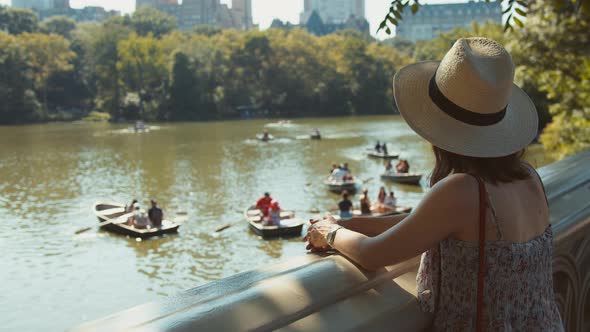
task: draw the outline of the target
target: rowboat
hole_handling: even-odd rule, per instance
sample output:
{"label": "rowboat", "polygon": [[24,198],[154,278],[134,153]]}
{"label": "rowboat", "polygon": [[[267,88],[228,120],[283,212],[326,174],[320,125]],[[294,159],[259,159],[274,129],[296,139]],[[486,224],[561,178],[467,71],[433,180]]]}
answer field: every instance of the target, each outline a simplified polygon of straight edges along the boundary
{"label": "rowboat", "polygon": [[406,184],[410,184],[419,185],[422,176],[421,174],[409,173],[401,173],[390,172],[382,174],[381,175],[381,179],[384,180],[389,181]]}
{"label": "rowboat", "polygon": [[324,182],[324,183],[328,189],[329,190],[336,193],[340,193],[344,191],[345,190],[351,193],[356,191],[356,182],[353,178],[353,180],[347,180],[345,181],[333,179],[332,177],[328,177]]}
{"label": "rowboat", "polygon": [[118,203],[95,203],[93,210],[100,223],[110,220],[113,222],[101,226],[101,229],[106,231],[137,238],[141,238],[143,239],[177,232],[180,226],[181,225],[169,220],[162,220],[162,227],[152,227],[144,229],[140,229],[130,225],[124,224],[132,214],[125,211],[125,205]]}
{"label": "rowboat", "polygon": [[263,238],[282,237],[300,236],[304,222],[303,220],[295,217],[295,213],[291,211],[281,211],[280,215],[281,219],[280,225],[265,226],[262,222],[263,216],[261,211],[254,206],[252,206],[245,210],[244,215],[248,223],[250,229]]}
{"label": "rowboat", "polygon": [[256,136],[258,140],[265,142],[267,142],[273,140],[274,140],[274,136],[269,134],[265,138],[264,134],[257,134]]}
{"label": "rowboat", "polygon": [[392,159],[397,159],[399,156],[400,155],[395,153],[393,154],[386,154],[382,152],[378,152],[375,150],[369,150],[371,151],[367,151],[366,153],[369,158],[382,159],[387,159],[385,160]]}
{"label": "rowboat", "polygon": [[311,134],[310,137],[311,140],[321,140],[322,136],[321,138],[321,134],[317,133],[319,134]]}
{"label": "rowboat", "polygon": [[[412,211],[412,207],[404,206],[397,206],[393,207],[389,206],[380,206],[371,208],[371,215],[363,215],[360,209],[355,209],[352,211],[353,217],[369,216],[374,217],[378,217],[394,215],[408,213]],[[335,216],[339,216],[340,212],[337,210],[330,212]]]}

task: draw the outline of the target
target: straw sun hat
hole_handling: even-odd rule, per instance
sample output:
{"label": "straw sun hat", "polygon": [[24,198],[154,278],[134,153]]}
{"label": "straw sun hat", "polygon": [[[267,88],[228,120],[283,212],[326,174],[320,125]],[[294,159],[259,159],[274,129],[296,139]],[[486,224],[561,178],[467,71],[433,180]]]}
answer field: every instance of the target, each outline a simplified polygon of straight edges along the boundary
{"label": "straw sun hat", "polygon": [[458,40],[441,61],[431,61],[421,62],[407,66],[398,71],[394,78],[394,94],[397,106],[404,119],[415,132],[437,147],[461,155],[476,157],[498,157],[510,155],[526,147],[536,137],[538,125],[538,116],[534,105],[528,95],[513,83],[514,73],[514,65],[508,52],[497,42],[484,38],[467,38]]}

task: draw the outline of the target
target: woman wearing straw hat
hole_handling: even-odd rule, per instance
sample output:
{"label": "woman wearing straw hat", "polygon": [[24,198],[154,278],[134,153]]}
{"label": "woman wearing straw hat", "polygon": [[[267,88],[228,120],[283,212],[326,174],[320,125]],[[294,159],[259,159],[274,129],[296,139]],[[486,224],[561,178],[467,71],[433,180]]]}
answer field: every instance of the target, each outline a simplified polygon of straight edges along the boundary
{"label": "woman wearing straw hat", "polygon": [[417,278],[418,296],[422,309],[434,314],[433,329],[437,331],[523,331],[564,331],[554,297],[552,281],[552,233],[543,186],[534,169],[522,160],[523,151],[537,134],[538,115],[530,98],[513,83],[514,65],[508,52],[496,42],[485,38],[468,38],[458,40],[441,61],[420,62],[401,69],[394,77],[394,96],[402,116],[414,131],[432,144],[436,162],[431,178],[431,189],[410,215],[377,218],[359,218],[339,223],[330,217],[314,221],[307,234],[308,248],[314,250],[335,249],[367,269],[374,270],[423,254]]}

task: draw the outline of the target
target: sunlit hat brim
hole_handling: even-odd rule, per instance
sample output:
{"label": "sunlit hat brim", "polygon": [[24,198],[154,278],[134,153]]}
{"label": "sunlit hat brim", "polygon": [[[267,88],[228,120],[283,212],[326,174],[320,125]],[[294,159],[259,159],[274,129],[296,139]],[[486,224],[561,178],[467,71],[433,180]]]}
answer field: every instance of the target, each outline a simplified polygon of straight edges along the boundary
{"label": "sunlit hat brim", "polygon": [[485,126],[479,126],[467,124],[452,117],[439,108],[429,97],[429,82],[435,73],[440,61],[427,61],[413,64],[405,67],[398,71],[394,77],[394,95],[397,106],[402,116],[409,126],[419,135],[437,147],[461,155],[486,158],[507,156],[521,150],[530,144],[537,134],[538,126],[538,117],[536,109],[532,101],[526,93],[517,86],[513,84],[511,96],[503,119],[496,124]]}

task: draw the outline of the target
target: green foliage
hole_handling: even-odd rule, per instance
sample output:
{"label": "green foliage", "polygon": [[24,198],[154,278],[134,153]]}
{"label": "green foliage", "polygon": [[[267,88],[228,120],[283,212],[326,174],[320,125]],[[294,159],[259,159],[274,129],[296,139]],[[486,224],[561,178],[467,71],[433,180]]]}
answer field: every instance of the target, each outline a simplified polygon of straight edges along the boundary
{"label": "green foliage", "polygon": [[198,86],[191,62],[188,56],[181,51],[176,51],[173,55],[173,64],[170,91],[170,97],[168,103],[168,111],[165,117],[171,120],[203,120],[207,118],[207,110],[201,107],[199,100],[201,98],[195,98],[195,93],[199,92]]}
{"label": "green foliage", "polygon": [[54,74],[71,70],[72,68],[71,61],[75,58],[75,53],[70,50],[70,43],[62,37],[57,35],[49,35],[34,33],[24,33],[18,38],[27,55],[28,63],[36,91],[40,92],[44,108],[47,112],[47,102],[48,80]]}
{"label": "green foliage", "polygon": [[210,37],[214,35],[218,34],[222,32],[222,29],[220,28],[207,25],[199,25],[201,26],[196,26],[192,31],[196,34],[201,34]]}
{"label": "green foliage", "polygon": [[131,29],[127,27],[121,19],[106,20],[102,25],[79,25],[77,29],[74,33],[76,43],[80,45],[81,52],[84,56],[80,75],[87,84],[89,90],[94,95],[96,109],[103,112],[108,112],[112,114],[115,119],[123,117],[120,106],[123,98],[117,65],[119,59],[118,50],[119,42],[125,39],[131,33]]}
{"label": "green foliage", "polygon": [[[127,94],[137,95],[138,99],[138,104],[128,103],[129,113],[125,115],[128,118],[137,118],[156,119],[158,111],[159,103],[166,87],[167,67],[167,60],[164,51],[160,42],[149,33],[145,38],[132,33],[128,38],[119,42],[118,49],[118,61],[116,65],[118,71],[125,90]],[[138,106],[134,110],[133,106]],[[126,100],[132,100],[127,97]]]}
{"label": "green foliage", "polygon": [[541,135],[541,141],[553,156],[558,159],[570,154],[575,153],[590,147],[590,33],[590,12],[579,11],[575,4],[567,3],[536,5],[531,8],[526,28],[519,32],[518,41],[513,43],[513,57],[519,65],[517,78],[525,84],[534,85],[545,95],[544,100],[553,119]]}
{"label": "green foliage", "polygon": [[87,116],[80,120],[87,122],[107,122],[111,120],[111,117],[109,113],[102,112],[92,111]]}
{"label": "green foliage", "polygon": [[160,37],[168,33],[177,28],[176,18],[160,11],[150,6],[143,6],[136,10],[131,17],[130,24],[138,35],[143,36],[150,34],[156,37]]}
{"label": "green foliage", "polygon": [[38,25],[37,27],[38,21],[37,15],[30,10],[14,8],[7,7],[0,5],[0,31],[5,31],[11,34],[19,34],[27,32],[31,33],[37,31]]}
{"label": "green foliage", "polygon": [[55,34],[60,35],[67,39],[70,39],[72,31],[74,31],[76,27],[76,22],[68,17],[60,16],[55,16],[47,19],[43,21],[39,24],[39,30],[44,33],[49,34]]}
{"label": "green foliage", "polygon": [[0,123],[5,124],[9,124],[42,121],[45,116],[41,106],[37,100],[35,94],[31,89],[33,84],[30,75],[30,70],[27,63],[27,54],[25,50],[19,42],[17,37],[0,32]]}

